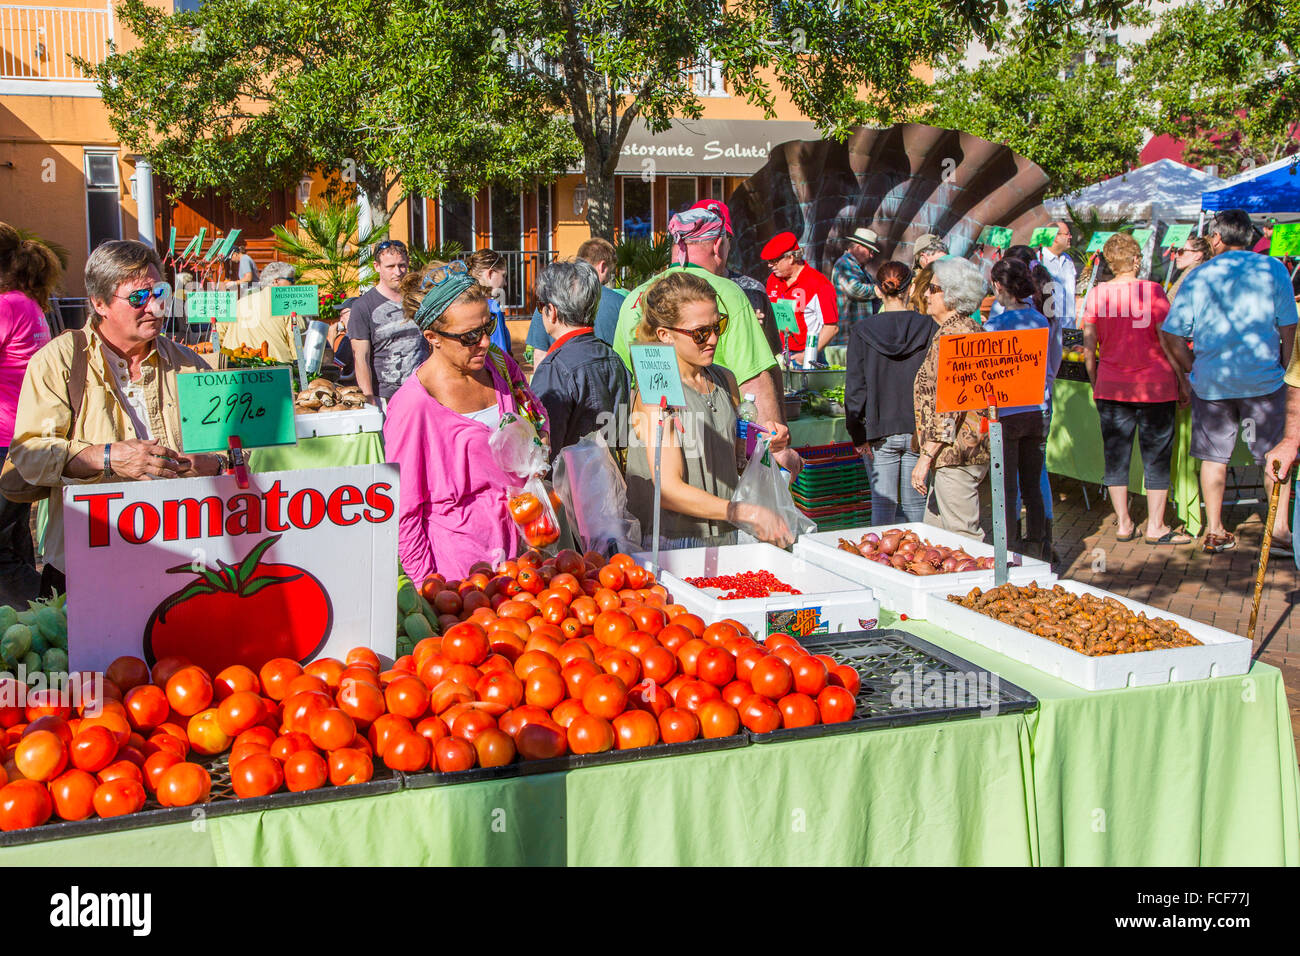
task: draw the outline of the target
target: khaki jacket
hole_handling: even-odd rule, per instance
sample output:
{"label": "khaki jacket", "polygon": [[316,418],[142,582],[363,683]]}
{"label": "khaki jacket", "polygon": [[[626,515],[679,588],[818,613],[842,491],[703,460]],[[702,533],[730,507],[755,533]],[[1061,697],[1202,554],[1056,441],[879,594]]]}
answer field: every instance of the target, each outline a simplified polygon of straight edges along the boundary
{"label": "khaki jacket", "polygon": [[[8,455],[24,479],[31,484],[55,489],[49,497],[49,514],[44,551],[46,561],[65,573],[62,486],[103,483],[102,471],[89,479],[74,479],[63,474],[68,461],[83,450],[97,444],[139,438],[114,384],[114,374],[108,366],[100,337],[94,329],[87,328],[87,378],[82,408],[77,418],[74,438],[67,435],[71,414],[68,383],[75,345],[72,336],[59,336],[38,351],[28,365],[19,396],[13,440]],[[156,440],[172,450],[182,451],[177,372],[208,371],[210,366],[189,349],[160,335],[151,354],[141,364],[150,427]],[[107,481],[125,481],[115,476]]]}
{"label": "khaki jacket", "polygon": [[980,420],[987,417],[987,412],[937,413],[937,366],[941,339],[943,335],[980,333],[983,329],[971,317],[955,315],[937,329],[926,357],[914,380],[914,407],[917,429],[913,437],[913,450],[919,452],[927,442],[938,442],[944,446],[934,459],[935,468],[988,464],[990,460],[988,437],[980,428]]}

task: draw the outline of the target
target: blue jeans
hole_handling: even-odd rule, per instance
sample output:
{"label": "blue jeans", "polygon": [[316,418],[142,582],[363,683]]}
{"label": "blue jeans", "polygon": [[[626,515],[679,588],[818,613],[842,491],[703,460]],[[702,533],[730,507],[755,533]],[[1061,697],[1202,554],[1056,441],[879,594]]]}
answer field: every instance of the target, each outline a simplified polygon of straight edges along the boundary
{"label": "blue jeans", "polygon": [[918,523],[924,521],[925,499],[911,486],[911,475],[919,456],[911,450],[912,435],[907,433],[888,436],[871,442],[873,456],[870,469],[872,501],[871,525],[893,525],[901,513],[906,523]]}

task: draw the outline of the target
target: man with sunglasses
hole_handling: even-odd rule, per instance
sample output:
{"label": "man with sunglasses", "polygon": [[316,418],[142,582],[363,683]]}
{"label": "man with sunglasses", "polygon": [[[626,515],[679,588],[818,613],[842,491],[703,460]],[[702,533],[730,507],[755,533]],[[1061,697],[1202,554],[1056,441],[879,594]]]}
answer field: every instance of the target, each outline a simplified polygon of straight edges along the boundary
{"label": "man with sunglasses", "polygon": [[411,372],[427,355],[427,348],[421,346],[424,337],[402,316],[401,283],[409,268],[409,256],[405,244],[398,240],[384,240],[375,246],[371,259],[377,274],[377,284],[354,301],[348,322],[348,334],[352,349],[357,385],[371,402],[389,398]]}
{"label": "man with sunglasses", "polygon": [[162,335],[171,288],[161,279],[162,265],[155,250],[137,241],[103,242],[90,256],[84,273],[87,296],[93,311],[88,328],[61,335],[37,352],[29,364],[20,394],[10,457],[19,474],[31,485],[50,488],[42,592],[65,591],[62,486],[90,483],[217,475],[224,466],[223,456],[212,454],[183,455],[177,380],[178,373],[209,370],[209,366],[195,353]]}
{"label": "man with sunglasses", "polygon": [[825,276],[805,262],[795,233],[782,231],[767,242],[759,255],[771,271],[766,286],[769,299],[773,302],[785,300],[792,302],[799,333],[788,335],[786,344],[793,359],[803,361],[816,355],[837,336],[839,319],[835,288]]}

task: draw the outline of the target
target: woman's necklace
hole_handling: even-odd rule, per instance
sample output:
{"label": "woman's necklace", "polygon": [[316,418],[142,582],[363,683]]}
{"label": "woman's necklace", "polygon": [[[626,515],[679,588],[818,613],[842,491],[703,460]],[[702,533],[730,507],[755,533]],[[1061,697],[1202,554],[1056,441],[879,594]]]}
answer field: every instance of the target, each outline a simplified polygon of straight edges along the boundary
{"label": "woman's necklace", "polygon": [[711,412],[716,412],[715,397],[717,390],[707,376],[701,372],[701,377],[705,385],[708,386],[708,391],[700,391],[691,386],[703,399]]}

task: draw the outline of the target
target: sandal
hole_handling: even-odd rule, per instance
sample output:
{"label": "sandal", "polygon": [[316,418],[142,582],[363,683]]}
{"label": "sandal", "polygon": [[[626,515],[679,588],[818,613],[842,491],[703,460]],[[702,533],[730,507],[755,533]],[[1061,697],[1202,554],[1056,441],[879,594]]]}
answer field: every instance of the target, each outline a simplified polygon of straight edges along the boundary
{"label": "sandal", "polygon": [[1205,534],[1203,541],[1202,550],[1207,553],[1220,553],[1234,549],[1236,545],[1235,536],[1228,531],[1221,535]]}
{"label": "sandal", "polygon": [[1138,536],[1139,532],[1135,523],[1133,530],[1126,535],[1116,534],[1116,542],[1127,542],[1135,540]]}
{"label": "sandal", "polygon": [[1158,538],[1152,538],[1148,536],[1144,536],[1144,540],[1146,544],[1154,546],[1175,545],[1184,545],[1193,543],[1193,538],[1185,534],[1172,531],[1167,532]]}

